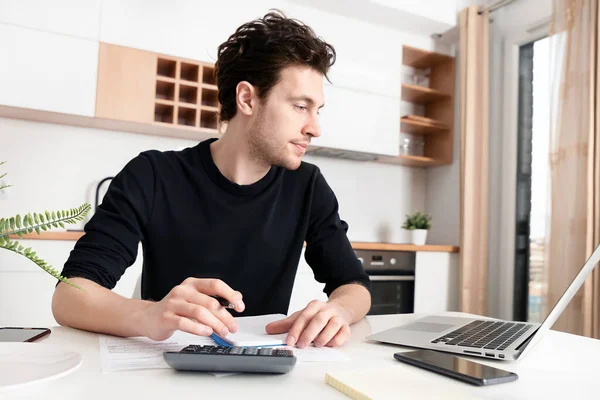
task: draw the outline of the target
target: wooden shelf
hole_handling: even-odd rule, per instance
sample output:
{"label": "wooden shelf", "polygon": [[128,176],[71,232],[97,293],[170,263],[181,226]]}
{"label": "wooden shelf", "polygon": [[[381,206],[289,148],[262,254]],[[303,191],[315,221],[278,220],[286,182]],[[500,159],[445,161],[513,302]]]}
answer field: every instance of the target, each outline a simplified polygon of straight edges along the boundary
{"label": "wooden shelf", "polygon": [[[424,246],[409,244],[386,243],[366,242],[351,242],[352,248],[356,250],[372,250],[405,251],[440,252],[456,253],[460,251],[458,246],[442,245],[422,245]],[[40,234],[33,233],[24,235],[23,240],[57,240],[76,241],[86,233],[82,231],[47,231]],[[17,235],[11,235],[11,239],[21,240]]]}
{"label": "wooden shelf", "polygon": [[455,60],[453,57],[438,53],[427,51],[409,46],[403,46],[403,65],[411,66],[411,67],[419,69],[430,68],[443,63],[451,63]]}
{"label": "wooden shelf", "polygon": [[[198,82],[191,81],[185,80],[178,80],[177,82],[181,84],[182,85],[197,87],[199,86]],[[161,77],[157,76],[157,80],[160,80]]]}
{"label": "wooden shelf", "polygon": [[307,150],[307,154],[322,157],[331,157],[349,159],[357,161],[370,161],[385,164],[402,165],[416,167],[430,167],[451,164],[451,160],[448,161],[429,157],[409,156],[401,155],[397,156],[393,156],[370,153],[365,153],[327,148],[311,145],[310,144]]}
{"label": "wooden shelf", "polygon": [[157,76],[156,79],[157,81],[169,83],[175,83],[178,81],[174,78],[173,78],[162,76]]}
{"label": "wooden shelf", "polygon": [[16,240],[71,240],[76,241],[86,233],[82,231],[44,231],[39,234],[35,233],[25,234],[22,239],[16,235],[11,235],[10,238]]}
{"label": "wooden shelf", "polygon": [[[149,123],[145,122],[138,122],[108,118],[90,117],[71,114],[56,113],[47,111],[0,105],[0,117],[73,126],[96,129],[101,129],[113,131],[128,132],[149,135],[180,138],[198,141],[219,137],[222,131],[200,127],[200,128],[178,125],[158,121]],[[224,129],[224,125],[220,129]]]}
{"label": "wooden shelf", "polygon": [[385,243],[363,242],[351,242],[352,248],[356,250],[374,250],[391,251],[436,252],[440,252],[459,253],[459,246],[441,245],[421,245],[407,244]]}
{"label": "wooden shelf", "polygon": [[161,99],[157,99],[154,101],[158,104],[166,105],[170,106],[174,106],[176,103],[174,101],[170,100]]}
{"label": "wooden shelf", "polygon": [[419,104],[428,104],[436,101],[448,99],[452,97],[451,95],[437,90],[416,85],[409,84],[403,83],[401,92],[403,101],[411,102]]}
{"label": "wooden shelf", "polygon": [[445,126],[435,125],[430,123],[412,120],[408,118],[403,117],[401,120],[401,132],[412,134],[425,135],[435,134],[447,132],[449,128]]}
{"label": "wooden shelf", "polygon": [[[455,58],[444,54],[427,51],[408,46],[403,46],[403,65],[422,71],[415,71],[428,77],[428,87],[405,83],[401,84],[401,99],[406,102],[410,102],[419,107],[419,111],[411,111],[419,116],[405,116],[401,118],[400,132],[407,135],[424,135],[423,157],[413,156],[386,157],[379,162],[392,163],[416,167],[428,167],[451,164],[453,157],[453,138],[455,67]],[[405,153],[401,149],[400,153]]]}
{"label": "wooden shelf", "polygon": [[409,166],[414,167],[427,167],[438,166],[448,164],[433,158],[416,156],[398,155],[400,156],[383,156],[379,157],[376,161],[380,163],[392,164]]}

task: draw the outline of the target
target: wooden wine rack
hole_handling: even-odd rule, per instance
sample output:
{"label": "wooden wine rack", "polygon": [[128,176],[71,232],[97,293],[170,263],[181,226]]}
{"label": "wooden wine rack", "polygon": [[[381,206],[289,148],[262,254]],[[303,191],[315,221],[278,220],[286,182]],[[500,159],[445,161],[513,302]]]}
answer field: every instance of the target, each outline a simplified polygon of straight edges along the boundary
{"label": "wooden wine rack", "polygon": [[159,123],[218,130],[218,114],[219,110],[218,93],[214,75],[214,66],[206,63],[185,61],[175,58],[169,58],[161,56],[157,57],[156,79],[156,86],[154,106],[154,122]]}

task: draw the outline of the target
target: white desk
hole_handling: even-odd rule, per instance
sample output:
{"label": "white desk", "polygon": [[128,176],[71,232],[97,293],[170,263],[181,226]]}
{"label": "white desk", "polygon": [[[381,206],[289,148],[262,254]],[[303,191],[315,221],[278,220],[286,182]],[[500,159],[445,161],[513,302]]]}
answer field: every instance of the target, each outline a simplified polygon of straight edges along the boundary
{"label": "white desk", "polygon": [[78,369],[63,377],[47,382],[34,383],[30,386],[0,393],[0,399],[26,398],[49,399],[169,399],[173,398],[190,399],[292,399],[307,398],[313,400],[328,398],[339,399],[348,398],[324,383],[325,372],[337,369],[352,369],[401,365],[404,371],[412,373],[416,371],[432,383],[423,394],[423,385],[411,387],[410,382],[403,382],[402,377],[387,384],[396,390],[394,398],[418,398],[542,399],[568,398],[573,399],[600,399],[600,341],[553,331],[549,332],[523,360],[514,363],[478,359],[478,361],[516,372],[520,376],[516,382],[486,387],[476,387],[400,363],[393,359],[393,353],[410,349],[365,341],[365,336],[417,318],[419,315],[406,314],[402,315],[370,316],[353,326],[351,340],[341,349],[353,359],[349,362],[297,364],[290,374],[269,376],[239,374],[216,378],[210,374],[187,372],[183,373],[168,369],[101,373],[98,339],[96,334],[60,327],[52,328],[52,334],[42,342],[64,345],[83,354],[83,363]]}

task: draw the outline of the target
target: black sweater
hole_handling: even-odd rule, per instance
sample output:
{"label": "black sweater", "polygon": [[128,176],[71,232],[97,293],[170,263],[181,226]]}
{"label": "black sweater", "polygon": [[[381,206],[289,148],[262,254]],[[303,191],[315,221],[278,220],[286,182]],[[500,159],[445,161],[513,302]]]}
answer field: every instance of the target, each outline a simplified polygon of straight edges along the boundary
{"label": "black sweater", "polygon": [[337,199],[317,167],[304,161],[295,172],[273,166],[265,177],[252,185],[238,185],[224,177],[213,162],[210,150],[211,139],[181,151],[146,151],[130,161],[112,181],[100,207],[85,227],[85,234],[76,244],[62,272],[65,277],[84,277],[111,290],[128,267],[134,263],[140,240],[143,248],[142,299],[159,301],[174,287],[189,277],[218,278],[242,293],[246,307],[242,315],[281,313],[287,314],[291,293],[303,243],[307,244],[305,257],[314,272],[316,280],[325,284],[324,292],[328,295],[339,286],[350,283],[360,283],[369,289],[369,279],[353,251],[346,235],[347,224],[339,219]]}

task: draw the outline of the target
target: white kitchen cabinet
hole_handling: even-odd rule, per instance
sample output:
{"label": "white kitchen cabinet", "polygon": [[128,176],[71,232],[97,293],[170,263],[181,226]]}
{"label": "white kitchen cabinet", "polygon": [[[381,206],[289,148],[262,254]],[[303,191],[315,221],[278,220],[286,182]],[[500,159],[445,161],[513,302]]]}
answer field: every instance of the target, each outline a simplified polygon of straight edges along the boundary
{"label": "white kitchen cabinet", "polygon": [[139,0],[135,1],[104,0],[102,9],[100,41],[178,57],[213,63],[217,60],[217,47],[229,37],[239,25],[261,16],[276,5],[267,0],[210,2],[193,0],[177,0],[166,2],[147,2]]}
{"label": "white kitchen cabinet", "polygon": [[[260,0],[251,2],[239,0],[231,0],[215,3],[186,0],[177,0],[166,3],[153,3],[151,7],[140,1],[105,0],[102,7],[100,41],[107,43],[145,50],[167,55],[214,63],[217,58],[217,49],[241,24],[263,16],[270,8],[279,7],[290,17],[297,18],[312,27],[316,34],[334,46],[337,53],[337,60],[330,72],[330,79],[336,86],[355,89],[377,94],[400,97],[402,44],[426,49],[432,47],[432,40],[427,36],[416,36],[387,27],[382,27],[356,19],[333,14],[281,0],[275,1]],[[389,44],[389,51],[381,52],[381,43]]]}
{"label": "white kitchen cabinet", "polygon": [[448,311],[458,311],[459,303],[459,254],[446,252],[416,252],[415,278],[414,313],[436,313]]}
{"label": "white kitchen cabinet", "polygon": [[[310,7],[293,3],[289,3],[284,6],[284,10],[290,15],[301,20],[312,28],[316,34],[335,48],[336,54],[336,62],[331,68],[328,75],[333,85],[383,95],[399,97],[401,84],[402,44],[408,42],[415,46],[421,47],[428,44],[429,38],[416,38],[393,29],[382,27],[359,20],[329,13]],[[382,43],[389,47],[388,51],[381,51]]]}
{"label": "white kitchen cabinet", "polygon": [[40,270],[32,272],[0,272],[0,326],[46,327],[53,326],[57,324],[53,317],[51,309],[51,304],[55,280],[46,273]]}
{"label": "white kitchen cabinet", "polygon": [[4,105],[85,116],[94,116],[96,90],[98,55],[98,42],[94,41],[4,24],[0,24],[0,86],[0,105]]}
{"label": "white kitchen cabinet", "polygon": [[[16,326],[47,327],[56,325],[51,309],[51,302],[57,280],[41,269],[35,264],[26,258],[7,250],[0,249],[0,326]],[[56,270],[61,271],[64,263],[73,247],[75,242],[71,241],[37,240],[18,240],[25,248],[32,247],[42,259],[51,264]]]}
{"label": "white kitchen cabinet", "polygon": [[100,12],[102,0],[49,0],[0,0],[0,23],[4,23],[43,31],[63,34],[95,40],[99,40]]}
{"label": "white kitchen cabinet", "polygon": [[[26,258],[8,251],[0,249],[0,326],[14,326],[49,327],[57,324],[52,314],[51,303],[56,283],[55,279]],[[72,241],[36,240],[20,240],[19,243],[25,247],[31,247],[36,250],[37,254],[60,272],[76,242]],[[133,297],[135,287],[141,273],[143,260],[141,244],[138,249],[138,257],[135,263],[127,269],[125,273],[117,283],[113,291],[121,296],[129,298]]]}
{"label": "white kitchen cabinet", "polygon": [[313,139],[312,144],[318,146],[395,156],[399,154],[400,108],[400,99],[338,87],[326,84],[324,88],[325,106],[321,111],[320,121],[322,137]]}
{"label": "white kitchen cabinet", "polygon": [[374,3],[377,3],[384,6],[389,7],[398,11],[408,13],[411,15],[419,16],[429,19],[432,23],[436,22],[442,24],[443,30],[449,29],[456,24],[458,1],[438,0],[402,1],[394,0],[370,0]]}

